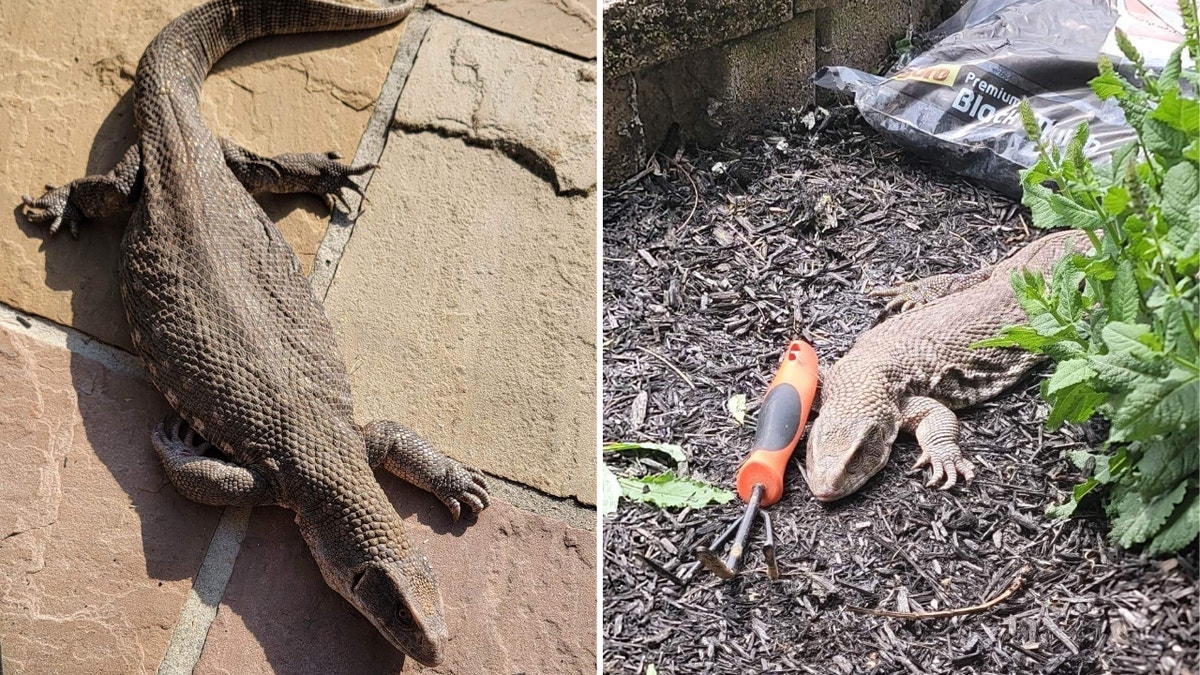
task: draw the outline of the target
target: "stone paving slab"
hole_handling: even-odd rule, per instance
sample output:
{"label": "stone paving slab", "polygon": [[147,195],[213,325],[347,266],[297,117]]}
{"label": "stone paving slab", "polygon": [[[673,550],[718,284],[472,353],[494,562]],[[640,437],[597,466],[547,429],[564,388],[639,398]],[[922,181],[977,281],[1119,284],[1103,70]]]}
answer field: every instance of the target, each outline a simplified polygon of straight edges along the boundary
{"label": "stone paving slab", "polygon": [[115,372],[93,359],[32,337],[30,329],[0,321],[0,446],[0,579],[0,644],[3,648],[1,669],[5,674],[76,673],[154,673],[166,649],[173,625],[221,512],[183,499],[167,482],[150,445],[149,431],[166,413],[166,404],[148,383],[130,373]]}
{"label": "stone paving slab", "polygon": [[544,181],[499,152],[430,133],[406,134],[393,132],[372,182],[369,207],[357,223],[325,302],[352,378],[356,413],[362,421],[392,419],[404,422],[451,456],[555,495],[595,504],[595,195],[562,198]]}
{"label": "stone paving slab", "polygon": [[[76,3],[68,0],[31,0],[0,5],[0,201],[12,216],[0,229],[0,301],[80,329],[114,345],[131,347],[116,281],[116,261],[125,215],[91,223],[76,244],[67,237],[47,243],[42,232],[19,215],[21,194],[38,194],[44,182],[64,183],[86,174],[108,172],[135,138],[130,91],[135,66],[146,44],[172,19],[199,0],[147,0]],[[335,149],[350,157],[354,151],[404,28],[402,24],[387,29],[268,38],[240,47],[223,60],[205,83],[202,109],[213,130],[264,154]],[[328,212],[318,198],[307,196],[266,196],[261,201],[308,268],[324,230]]]}
{"label": "stone paving slab", "polygon": [[[429,558],[440,580],[450,636],[445,664],[432,670],[413,661],[404,665],[403,672],[591,674],[595,672],[595,535],[496,501],[475,523],[450,524],[448,512],[433,497],[382,473],[380,482],[404,519],[409,533]],[[399,672],[405,659],[372,626],[324,582],[290,514],[281,508],[256,508],[242,550],[197,667],[196,675],[282,674],[295,675],[368,675]]]}
{"label": "stone paving slab", "polygon": [[596,55],[596,2],[579,0],[430,0],[430,5],[441,11],[496,31],[555,48],[586,59],[594,59]]}
{"label": "stone paving slab", "polygon": [[408,131],[429,131],[468,138],[472,143],[496,147],[553,181],[558,192],[573,193],[593,191],[596,184],[596,65],[502,36],[453,19],[440,17],[431,25],[396,111],[396,125]]}

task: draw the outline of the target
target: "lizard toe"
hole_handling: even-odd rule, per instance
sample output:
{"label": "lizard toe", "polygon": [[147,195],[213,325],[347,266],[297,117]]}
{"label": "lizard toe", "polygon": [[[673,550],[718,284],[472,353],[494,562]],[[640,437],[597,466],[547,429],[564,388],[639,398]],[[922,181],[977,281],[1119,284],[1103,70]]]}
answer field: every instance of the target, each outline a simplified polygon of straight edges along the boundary
{"label": "lizard toe", "polygon": [[953,462],[949,462],[945,466],[944,470],[946,477],[944,482],[939,489],[944,491],[953,488],[957,483],[959,474],[956,466]]}
{"label": "lizard toe", "polygon": [[47,225],[49,234],[54,235],[66,224],[73,236],[78,236],[79,225],[83,218],[82,212],[70,201],[71,190],[70,186],[52,188],[48,183],[46,193],[36,200],[28,195],[22,195],[22,201],[25,208],[24,215],[30,222],[40,225]]}
{"label": "lizard toe", "polygon": [[457,500],[450,498],[441,500],[450,512],[452,523],[457,523],[461,516],[461,505]]}
{"label": "lizard toe", "polygon": [[485,492],[481,495],[470,493],[463,496],[463,501],[470,509],[473,514],[477,514],[483,510],[488,506],[488,496]]}
{"label": "lizard toe", "polygon": [[931,456],[928,452],[923,450],[917,459],[907,472],[908,475],[913,475],[919,473],[923,467],[929,465],[932,460]]}
{"label": "lizard toe", "polygon": [[476,469],[464,466],[452,460],[447,460],[444,478],[442,482],[443,487],[435,492],[439,498],[451,512],[454,521],[458,520],[464,504],[468,507],[471,513],[478,513],[488,505],[488,494],[482,473]]}
{"label": "lizard toe", "polygon": [[974,480],[975,474],[975,468],[973,463],[968,460],[960,457],[955,463],[958,470],[962,476],[964,481],[967,482]]}
{"label": "lizard toe", "polygon": [[930,479],[924,486],[928,488],[933,488],[942,482],[946,477],[946,472],[944,467],[939,463],[931,462],[932,472]]}

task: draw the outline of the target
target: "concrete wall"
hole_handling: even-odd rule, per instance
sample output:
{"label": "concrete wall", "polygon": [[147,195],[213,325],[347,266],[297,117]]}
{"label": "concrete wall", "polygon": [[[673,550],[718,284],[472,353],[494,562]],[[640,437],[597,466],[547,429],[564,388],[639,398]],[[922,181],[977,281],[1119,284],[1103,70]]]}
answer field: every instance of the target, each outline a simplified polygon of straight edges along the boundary
{"label": "concrete wall", "polygon": [[604,6],[604,181],[614,185],[640,170],[674,124],[679,124],[680,141],[708,146],[770,126],[791,109],[800,109],[814,101],[814,92],[808,78],[823,65],[847,65],[873,72],[898,40],[910,30],[936,21],[962,3],[951,0],[711,0],[616,0]]}

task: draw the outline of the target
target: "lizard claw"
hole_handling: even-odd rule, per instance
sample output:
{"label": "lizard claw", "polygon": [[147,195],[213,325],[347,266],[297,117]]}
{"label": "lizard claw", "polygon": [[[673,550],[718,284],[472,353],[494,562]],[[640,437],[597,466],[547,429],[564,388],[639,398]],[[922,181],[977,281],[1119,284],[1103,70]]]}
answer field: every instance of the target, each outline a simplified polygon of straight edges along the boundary
{"label": "lizard claw", "polygon": [[881,314],[885,317],[892,314],[903,313],[927,303],[936,298],[928,296],[919,284],[910,282],[899,285],[874,289],[868,292],[869,297],[889,299]]}
{"label": "lizard claw", "polygon": [[445,472],[442,483],[434,489],[434,493],[443,502],[450,512],[453,522],[457,522],[462,514],[462,508],[465,504],[473,515],[485,509],[491,503],[483,474],[478,469],[467,467],[447,458]]}
{"label": "lizard claw", "polygon": [[85,216],[71,200],[72,189],[70,185],[62,187],[46,184],[47,192],[36,200],[28,195],[22,195],[25,217],[32,223],[48,226],[48,232],[52,237],[65,224],[73,237],[78,238],[79,226]]}
{"label": "lizard claw", "polygon": [[356,166],[351,166],[335,161],[341,156],[335,152],[330,152],[325,154],[328,160],[322,168],[323,195],[328,207],[332,212],[339,203],[349,214],[351,209],[342,191],[347,189],[365,199],[363,187],[350,178],[360,176],[378,168],[378,164],[372,163],[367,163]]}
{"label": "lizard claw", "polygon": [[965,482],[969,482],[974,479],[974,464],[963,457],[957,447],[950,449],[937,450],[931,453],[928,449],[923,449],[921,454],[909,471],[909,476],[918,472],[926,465],[930,466],[932,470],[931,478],[926,484],[926,488],[933,488],[941,484],[939,490],[949,490],[957,484],[960,475]]}

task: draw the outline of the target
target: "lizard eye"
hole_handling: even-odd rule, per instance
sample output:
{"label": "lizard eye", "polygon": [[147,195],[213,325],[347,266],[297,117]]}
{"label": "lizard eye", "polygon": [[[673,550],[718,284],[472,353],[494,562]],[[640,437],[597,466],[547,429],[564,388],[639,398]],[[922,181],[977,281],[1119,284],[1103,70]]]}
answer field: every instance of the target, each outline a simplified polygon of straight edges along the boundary
{"label": "lizard eye", "polygon": [[405,603],[398,604],[395,612],[397,621],[401,623],[411,623],[412,618],[410,610]]}

